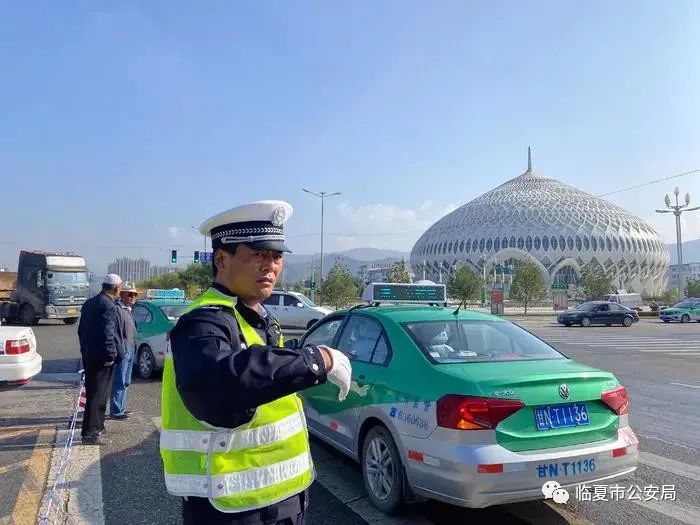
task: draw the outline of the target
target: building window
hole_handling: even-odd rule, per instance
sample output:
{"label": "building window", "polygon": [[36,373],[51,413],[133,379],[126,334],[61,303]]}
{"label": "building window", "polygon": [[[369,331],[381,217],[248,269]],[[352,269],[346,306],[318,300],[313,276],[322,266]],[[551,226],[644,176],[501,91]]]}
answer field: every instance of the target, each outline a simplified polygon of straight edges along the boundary
{"label": "building window", "polygon": [[562,251],[566,250],[566,242],[564,237],[562,236],[560,236],[559,240],[559,244],[560,248]]}
{"label": "building window", "polygon": [[599,245],[602,252],[605,248],[605,240],[602,236],[600,237],[599,238]]}
{"label": "building window", "polygon": [[545,236],[545,237],[542,238],[542,246],[545,251],[548,251],[549,247],[549,238]]}
{"label": "building window", "polygon": [[481,238],[479,242],[479,249],[482,253],[484,251],[485,245],[485,239],[483,238]]}
{"label": "building window", "polygon": [[494,241],[494,249],[495,251],[499,251],[500,249],[500,242],[501,242],[500,238],[496,238]]}
{"label": "building window", "polygon": [[517,247],[522,250],[524,247],[525,243],[523,238],[521,237],[518,238],[518,243]]}
{"label": "building window", "polygon": [[489,238],[486,243],[486,247],[487,251],[491,251],[493,243],[492,239],[490,238]]}
{"label": "building window", "polygon": [[470,252],[471,241],[469,240],[467,240],[464,246],[463,252],[468,253]]}
{"label": "building window", "polygon": [[606,246],[608,251],[612,251],[612,245],[611,241],[609,237],[607,237],[606,240]]}
{"label": "building window", "polygon": [[574,241],[572,237],[570,235],[568,238],[568,246],[569,250],[573,250],[574,248]]}
{"label": "building window", "polygon": [[515,248],[516,246],[516,240],[514,236],[511,236],[509,244],[510,248]]}
{"label": "building window", "polygon": [[504,249],[508,248],[508,239],[505,237],[504,237],[501,242],[501,247]]}
{"label": "building window", "polygon": [[613,237],[613,244],[616,251],[619,250],[619,246],[618,241],[616,237]]}
{"label": "building window", "polygon": [[535,250],[539,250],[541,246],[541,242],[539,236],[536,236],[534,239],[534,246]]}
{"label": "building window", "polygon": [[558,249],[558,245],[557,240],[553,235],[551,238],[551,244],[552,250],[556,251]]}
{"label": "building window", "polygon": [[590,244],[588,236],[584,236],[583,239],[583,245],[586,251],[588,251],[590,248]]}
{"label": "building window", "polygon": [[581,239],[580,236],[577,235],[575,238],[575,243],[577,251],[581,252],[583,244]]}
{"label": "building window", "polygon": [[593,251],[597,251],[597,240],[595,237],[591,237],[591,239],[590,240]]}
{"label": "building window", "polygon": [[465,243],[463,239],[460,243],[459,251],[460,253],[464,253]]}
{"label": "building window", "polygon": [[527,252],[528,250],[528,252],[532,250],[532,239],[529,235],[526,239],[525,246]]}
{"label": "building window", "polygon": [[450,241],[448,247],[448,253],[452,252],[452,249],[453,245],[452,241]]}

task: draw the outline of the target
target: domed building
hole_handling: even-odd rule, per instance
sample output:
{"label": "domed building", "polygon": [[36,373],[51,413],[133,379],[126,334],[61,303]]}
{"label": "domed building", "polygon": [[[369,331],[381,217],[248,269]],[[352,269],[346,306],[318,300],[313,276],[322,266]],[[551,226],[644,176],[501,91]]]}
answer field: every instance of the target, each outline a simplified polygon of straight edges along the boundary
{"label": "domed building", "polygon": [[554,285],[574,285],[578,283],[584,265],[595,259],[603,266],[614,287],[649,295],[660,295],[665,288],[670,258],[664,243],[651,225],[613,204],[556,180],[539,175],[533,171],[529,148],[527,171],[460,207],[436,222],[421,236],[412,249],[410,262],[416,276],[446,283],[450,274],[461,264],[466,264],[489,281],[507,285],[514,268],[526,261],[534,262],[541,272],[548,290]]}

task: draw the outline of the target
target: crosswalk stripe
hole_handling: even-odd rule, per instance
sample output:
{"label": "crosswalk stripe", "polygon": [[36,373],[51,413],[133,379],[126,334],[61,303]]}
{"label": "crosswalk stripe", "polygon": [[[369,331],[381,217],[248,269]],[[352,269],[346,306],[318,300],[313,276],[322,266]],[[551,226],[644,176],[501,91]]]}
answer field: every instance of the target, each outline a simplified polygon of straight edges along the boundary
{"label": "crosswalk stripe", "polygon": [[692,465],[688,465],[684,463],[648,452],[640,452],[640,463],[647,465],[654,468],[678,475],[690,479],[697,481],[700,481],[700,467]]}
{"label": "crosswalk stripe", "polygon": [[685,353],[679,352],[669,352],[668,355],[675,356],[700,356],[700,352],[689,352]]}

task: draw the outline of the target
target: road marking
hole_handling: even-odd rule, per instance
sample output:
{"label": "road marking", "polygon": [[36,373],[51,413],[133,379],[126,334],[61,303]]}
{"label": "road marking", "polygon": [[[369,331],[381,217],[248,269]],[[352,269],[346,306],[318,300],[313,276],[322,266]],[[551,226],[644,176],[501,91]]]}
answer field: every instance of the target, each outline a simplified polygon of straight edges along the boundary
{"label": "road marking", "polygon": [[666,355],[677,356],[700,356],[700,352],[689,352],[685,353],[679,352],[670,352]]}
{"label": "road marking", "polygon": [[659,501],[651,501],[630,500],[632,503],[660,513],[689,525],[697,525],[700,521],[700,510],[699,508],[676,501],[671,502]]}
{"label": "road marking", "polygon": [[28,460],[22,460],[22,461],[6,466],[0,467],[0,475],[8,474],[9,473],[26,468]]}
{"label": "road marking", "polygon": [[[673,349],[673,353],[683,353],[684,355],[690,352],[697,352],[700,348],[695,347],[693,348],[677,348]],[[651,353],[670,353],[668,349],[641,349],[640,352]]]}
{"label": "road marking", "polygon": [[693,385],[681,383],[678,383],[672,382],[671,385],[675,385],[680,386],[691,388],[700,389],[700,386],[698,385]]}
{"label": "road marking", "polygon": [[[36,447],[27,461],[27,472],[17,497],[11,516],[11,522],[18,525],[23,524],[36,524],[50,463],[51,449],[44,447]],[[41,429],[37,433],[36,444],[52,441],[56,430]]]}
{"label": "road marking", "polygon": [[84,445],[74,443],[70,463],[66,475],[66,483],[69,488],[67,511],[68,523],[89,523],[93,525],[103,525],[105,521],[103,501],[100,453],[100,446]]}
{"label": "road marking", "polygon": [[640,452],[640,463],[693,480],[700,481],[700,467],[692,465],[688,465],[682,462],[671,459],[646,452]]}

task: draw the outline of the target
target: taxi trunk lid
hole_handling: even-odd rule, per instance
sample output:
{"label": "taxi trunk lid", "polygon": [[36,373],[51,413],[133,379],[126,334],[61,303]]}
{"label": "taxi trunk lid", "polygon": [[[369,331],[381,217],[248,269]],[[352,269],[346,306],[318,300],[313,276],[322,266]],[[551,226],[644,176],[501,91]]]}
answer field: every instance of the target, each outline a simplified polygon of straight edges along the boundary
{"label": "taxi trunk lid", "polygon": [[499,422],[495,430],[499,444],[513,451],[523,451],[570,446],[616,438],[619,416],[602,398],[603,393],[618,387],[619,383],[612,374],[566,359],[550,360],[471,363],[444,366],[444,373],[472,381],[473,391],[464,394],[495,398],[520,400],[525,406]]}

